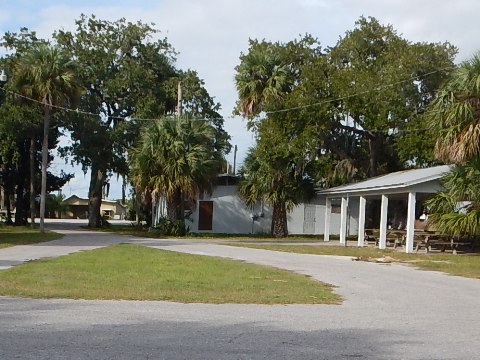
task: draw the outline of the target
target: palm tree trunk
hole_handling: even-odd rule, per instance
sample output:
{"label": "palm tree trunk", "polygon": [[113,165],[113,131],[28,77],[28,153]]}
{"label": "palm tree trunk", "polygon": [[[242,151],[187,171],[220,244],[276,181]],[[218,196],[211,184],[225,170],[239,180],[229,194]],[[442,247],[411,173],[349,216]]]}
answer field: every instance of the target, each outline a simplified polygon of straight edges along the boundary
{"label": "palm tree trunk", "polygon": [[31,227],[34,228],[35,220],[35,211],[36,213],[35,204],[35,156],[36,144],[34,135],[32,133],[32,136],[30,140],[30,171],[30,209],[31,223]]}
{"label": "palm tree trunk", "polygon": [[275,237],[285,237],[288,235],[288,231],[286,211],[286,207],[284,202],[279,201],[273,204],[272,227],[272,235]]}
{"label": "palm tree trunk", "polygon": [[137,189],[134,190],[135,194],[135,220],[137,225],[140,225],[140,220],[141,222],[140,215],[140,200],[141,202],[139,190]]}
{"label": "palm tree trunk", "polygon": [[126,175],[123,175],[122,178],[123,179],[122,186],[122,205],[125,205],[126,201],[126,188],[127,184]]}
{"label": "palm tree trunk", "polygon": [[44,228],[45,208],[46,202],[46,189],[47,175],[48,153],[48,138],[49,132],[50,112],[50,108],[47,106],[45,106],[44,111],[44,133],[42,147],[42,171],[41,188],[40,211],[40,232],[44,233],[45,229]]}
{"label": "palm tree trunk", "polygon": [[180,214],[180,207],[181,195],[180,190],[177,189],[172,195],[167,196],[167,217],[169,220],[174,221],[181,219]]}

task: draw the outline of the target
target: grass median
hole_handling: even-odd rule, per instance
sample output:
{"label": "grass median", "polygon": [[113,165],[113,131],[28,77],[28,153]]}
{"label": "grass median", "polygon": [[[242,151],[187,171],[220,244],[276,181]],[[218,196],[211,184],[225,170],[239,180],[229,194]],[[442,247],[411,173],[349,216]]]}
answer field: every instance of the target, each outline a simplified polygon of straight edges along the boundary
{"label": "grass median", "polygon": [[278,269],[212,257],[177,253],[135,245],[121,244],[90,251],[81,252],[53,259],[34,261],[0,272],[0,295],[39,298],[111,299],[138,300],[161,300],[188,303],[229,303],[284,304],[300,303],[307,304],[336,304],[342,300],[332,290],[332,286],[316,281],[306,276]]}
{"label": "grass median", "polygon": [[[141,237],[156,238],[189,239],[187,240],[209,241],[213,240],[221,242],[225,240],[232,242],[238,241],[259,242],[272,242],[277,243],[281,242],[290,243],[292,242],[311,243],[323,241],[323,236],[319,235],[289,235],[283,238],[277,238],[272,235],[266,234],[239,234],[217,233],[189,233],[184,236],[164,235],[154,230],[150,230],[146,227],[138,226],[133,223],[130,225],[121,225],[111,224],[102,228],[96,229],[98,231],[108,232],[123,235],[129,235]],[[331,239],[338,239],[338,236],[331,236]]]}
{"label": "grass median", "polygon": [[452,255],[443,253],[421,254],[409,254],[393,250],[379,250],[378,248],[362,247],[329,246],[321,245],[280,245],[258,244],[228,244],[232,246],[237,246],[268,250],[288,252],[304,254],[325,255],[348,256],[361,258],[366,260],[370,259],[383,258],[387,256],[395,261],[415,266],[421,269],[444,272],[453,275],[480,279],[480,253]]}
{"label": "grass median", "polygon": [[33,244],[46,241],[55,240],[60,238],[64,235],[48,231],[44,233],[40,233],[38,229],[32,229],[31,227],[23,226],[8,226],[4,224],[0,224],[0,249],[3,248],[19,245],[26,245]]}

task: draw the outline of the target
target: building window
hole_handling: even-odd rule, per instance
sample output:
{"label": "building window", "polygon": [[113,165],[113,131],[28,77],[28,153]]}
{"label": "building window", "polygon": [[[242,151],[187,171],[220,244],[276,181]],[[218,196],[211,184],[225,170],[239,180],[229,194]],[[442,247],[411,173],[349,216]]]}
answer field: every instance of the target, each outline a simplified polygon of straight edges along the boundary
{"label": "building window", "polygon": [[341,212],[341,200],[339,199],[332,199],[331,202],[331,213],[335,213],[340,214]]}
{"label": "building window", "polygon": [[213,201],[199,201],[199,217],[198,230],[212,230],[213,216]]}

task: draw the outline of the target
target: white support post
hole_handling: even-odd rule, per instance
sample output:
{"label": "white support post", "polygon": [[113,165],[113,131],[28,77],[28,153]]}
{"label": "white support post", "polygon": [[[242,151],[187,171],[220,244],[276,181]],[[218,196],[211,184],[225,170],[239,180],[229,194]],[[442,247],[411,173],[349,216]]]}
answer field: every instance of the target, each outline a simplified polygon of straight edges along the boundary
{"label": "white support post", "polygon": [[324,241],[328,242],[330,239],[330,230],[331,210],[331,200],[330,198],[326,198],[325,207],[325,218],[324,237]]}
{"label": "white support post", "polygon": [[388,205],[388,198],[386,195],[382,195],[381,207],[380,228],[380,230],[379,249],[386,249],[386,239],[387,227]]}
{"label": "white support post", "polygon": [[359,209],[358,230],[358,241],[357,245],[360,247],[364,247],[365,233],[365,223],[366,203],[366,198],[362,196],[361,196],[359,200]]}
{"label": "white support post", "polygon": [[415,216],[416,192],[409,192],[408,197],[408,211],[407,216],[406,239],[406,244],[405,253],[413,253],[414,235]]}
{"label": "white support post", "polygon": [[344,194],[344,196],[342,196],[341,205],[341,210],[340,231],[340,244],[345,245],[346,245],[346,240],[347,210],[347,198]]}

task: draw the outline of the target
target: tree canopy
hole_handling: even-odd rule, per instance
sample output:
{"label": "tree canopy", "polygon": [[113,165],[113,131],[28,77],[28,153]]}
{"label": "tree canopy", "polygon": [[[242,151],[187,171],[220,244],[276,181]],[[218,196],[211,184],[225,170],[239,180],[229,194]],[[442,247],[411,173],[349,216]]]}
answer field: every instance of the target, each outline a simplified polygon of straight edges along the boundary
{"label": "tree canopy", "polygon": [[[73,164],[80,164],[85,171],[91,170],[89,193],[89,226],[101,225],[100,208],[102,189],[114,172],[128,178],[127,150],[137,143],[141,129],[156,119],[176,113],[178,82],[182,83],[184,91],[183,108],[190,116],[208,120],[214,128],[214,150],[220,152],[229,150],[229,137],[223,128],[223,120],[219,113],[220,105],[209,95],[202,80],[195,71],[178,69],[175,63],[176,52],[167,40],[161,37],[154,25],[141,22],[129,22],[124,19],[109,21],[99,19],[95,16],[80,15],[74,31],[58,30],[53,35],[53,45],[37,37],[35,33],[23,28],[17,33],[6,32],[2,44],[12,52],[0,60],[12,77],[8,85],[10,91],[24,96],[22,102],[17,95],[10,106],[24,106],[35,111],[38,116],[43,110],[44,118],[53,121],[45,134],[53,137],[52,141],[42,141],[54,147],[59,134],[64,128],[72,141],[60,149],[60,154]],[[5,129],[3,148],[3,154],[18,154],[19,145]],[[9,170],[19,164],[5,162],[2,171],[4,182],[16,181]],[[22,135],[24,139],[31,139],[30,149],[39,144],[41,127],[35,125],[35,134]],[[76,68],[61,75],[60,62],[64,70],[75,64]],[[24,187],[16,187],[23,197],[26,192]],[[53,113],[57,106],[63,107],[67,110]],[[63,86],[75,78],[75,83],[71,87]],[[21,114],[19,109],[11,115]],[[2,97],[3,107],[7,98]],[[22,162],[28,166],[28,159]],[[30,152],[39,155],[37,150]],[[80,88],[84,91],[78,96]],[[21,207],[17,205],[17,214]],[[63,87],[57,85],[62,81]]]}
{"label": "tree canopy", "polygon": [[[36,208],[35,195],[40,192],[38,174],[40,166],[40,152],[42,133],[43,110],[41,105],[43,97],[39,95],[38,90],[46,90],[34,86],[34,77],[39,75],[39,58],[35,56],[40,50],[48,47],[47,42],[37,38],[36,33],[23,28],[17,33],[6,33],[3,38],[2,45],[10,52],[0,60],[9,77],[7,84],[2,84],[5,90],[2,94],[0,113],[2,120],[0,135],[2,185],[4,189],[7,212],[7,222],[10,222],[10,213],[11,207],[15,207],[15,224],[25,224],[27,220],[27,207],[30,197],[30,211],[32,219],[32,225],[37,212]],[[61,172],[58,177],[46,171],[46,189],[50,191],[57,190],[67,182],[73,175]],[[56,146],[60,133],[57,127],[53,126],[48,129],[49,138],[45,143],[50,150]],[[47,59],[50,70],[55,71],[51,59]],[[22,96],[36,98],[37,103],[27,99]],[[49,162],[54,158],[48,155],[45,161]],[[58,118],[53,118],[54,125],[58,123]],[[15,193],[15,204],[10,202]],[[63,79],[55,79],[57,83]],[[49,85],[43,82],[44,87]]]}
{"label": "tree canopy", "polygon": [[158,39],[158,31],[153,25],[140,22],[134,23],[121,19],[111,22],[83,15],[76,21],[77,29],[73,32],[61,30],[55,33],[55,38],[59,45],[71,53],[72,58],[81,63],[80,77],[86,92],[80,104],[82,110],[99,116],[85,116],[73,114],[67,127],[71,134],[73,142],[71,146],[64,147],[62,152],[87,169],[91,168],[91,178],[89,192],[89,226],[100,226],[100,208],[102,189],[110,174],[114,172],[124,176],[128,176],[127,149],[136,143],[140,130],[146,122],[137,119],[157,119],[176,111],[176,91],[178,81],[182,81],[186,89],[185,107],[196,116],[213,119],[215,125],[217,138],[227,140],[228,136],[223,129],[223,121],[217,112],[219,107],[204,89],[203,83],[194,71],[180,71],[175,66],[175,52],[171,44],[165,39]]}
{"label": "tree canopy", "polygon": [[[251,152],[256,158],[257,166],[264,167],[266,173],[273,174],[273,170],[267,168],[274,157],[282,156],[286,163],[302,164],[293,171],[301,177],[291,177],[288,171],[279,172],[274,181],[267,182],[270,190],[264,189],[266,195],[287,179],[298,185],[305,179],[310,179],[320,187],[327,187],[412,167],[429,166],[437,161],[433,155],[434,140],[426,130],[425,110],[434,97],[437,89],[453,70],[456,48],[448,43],[413,43],[399,35],[391,25],[382,25],[377,19],[360,17],[354,29],[345,33],[334,46],[322,49],[318,41],[309,35],[286,43],[252,40],[247,54],[241,54],[235,77],[238,99],[235,112],[244,116],[248,127],[257,134],[257,148]],[[264,145],[265,139],[275,138],[275,132],[283,132],[270,147]],[[294,146],[298,142],[304,146]]]}

